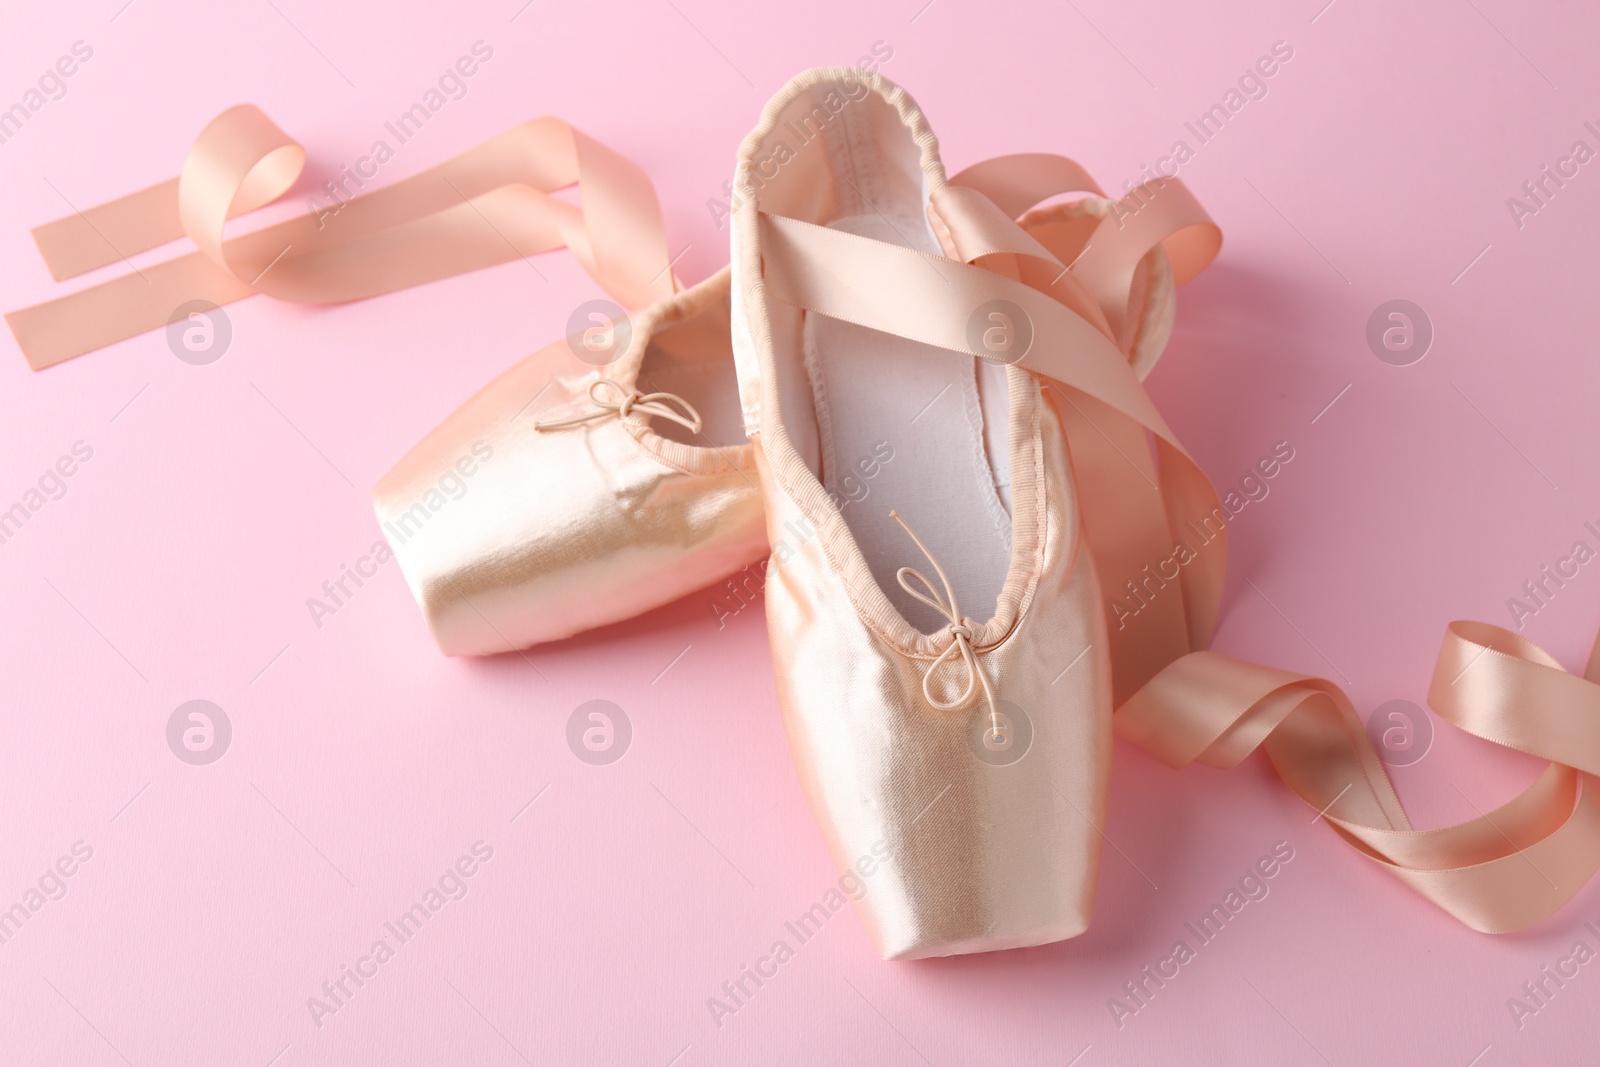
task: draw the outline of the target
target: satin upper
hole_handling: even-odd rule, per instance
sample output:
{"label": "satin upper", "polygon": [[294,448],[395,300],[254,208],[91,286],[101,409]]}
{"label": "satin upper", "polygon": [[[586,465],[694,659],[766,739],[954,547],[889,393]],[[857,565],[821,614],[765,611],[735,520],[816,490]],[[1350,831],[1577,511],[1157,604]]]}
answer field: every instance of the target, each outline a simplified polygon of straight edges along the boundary
{"label": "satin upper", "polygon": [[632,389],[652,329],[720,301],[727,283],[724,273],[636,317],[629,351],[609,367],[595,367],[577,358],[566,340],[546,347],[498,377],[434,429],[381,480],[372,495],[378,518],[439,647],[449,655],[480,655],[519,649],[629,618],[698,590],[760,559],[768,550],[749,446],[701,447],[663,438],[639,410],[558,428],[536,429],[534,424],[591,412],[590,386],[603,376]]}
{"label": "satin upper", "polygon": [[[1090,920],[1107,792],[1110,745],[1110,680],[1098,584],[1081,540],[1059,417],[1041,400],[1027,429],[1039,454],[1039,510],[1026,518],[1038,535],[1026,561],[1028,590],[1014,623],[1000,641],[976,649],[1012,733],[1008,742],[1024,751],[984,752],[990,713],[980,694],[949,712],[931,707],[921,688],[934,663],[933,641],[902,644],[857,606],[846,573],[830,563],[830,554],[852,551],[842,523],[820,530],[773,476],[772,461],[758,444],[772,537],[787,546],[767,567],[766,603],[779,703],[802,785],[841,872],[882,858],[856,908],[883,957],[900,959],[1012,948],[1063,940],[1083,932]],[[929,680],[942,701],[955,699],[965,683],[947,666]]]}
{"label": "satin upper", "polygon": [[[889,105],[862,117],[894,148],[917,149],[930,186],[944,182],[931,133],[908,96],[882,79],[839,69],[804,74],[775,98],[741,151],[734,245],[734,345],[746,418],[760,468],[774,553],[767,572],[766,603],[780,707],[803,788],[840,870],[873,869],[855,906],[884,958],[906,959],[1037,945],[1072,937],[1086,929],[1091,914],[1108,775],[1111,688],[1102,608],[1092,560],[1083,538],[1061,420],[1032,376],[1013,367],[1008,374],[1013,546],[1008,573],[992,619],[961,628],[1012,732],[1000,752],[984,745],[992,711],[948,654],[955,632],[920,633],[902,618],[879,587],[845,523],[803,454],[809,414],[783,411],[781,378],[794,379],[796,316],[764,285],[762,212],[784,210],[761,198],[751,173],[772,151],[789,106],[845,77],[856,78]],[[818,286],[827,286],[831,263],[811,263]],[[820,193],[811,204],[816,222],[828,210]],[[804,182],[789,210],[804,214]],[[912,183],[902,155],[896,179]],[[906,563],[917,562],[908,539]]]}

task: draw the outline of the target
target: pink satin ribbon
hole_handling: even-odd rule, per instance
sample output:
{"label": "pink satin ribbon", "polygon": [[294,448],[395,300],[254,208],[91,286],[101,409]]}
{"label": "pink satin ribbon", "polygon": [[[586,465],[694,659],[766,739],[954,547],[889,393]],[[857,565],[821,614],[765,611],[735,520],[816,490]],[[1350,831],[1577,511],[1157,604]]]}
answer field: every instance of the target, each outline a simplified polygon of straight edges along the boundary
{"label": "pink satin ribbon", "polygon": [[[1489,934],[1523,929],[1554,914],[1600,869],[1600,677],[1600,641],[1582,678],[1568,673],[1544,650],[1509,631],[1483,623],[1455,622],[1447,628],[1428,698],[1436,713],[1478,737],[1548,759],[1552,764],[1532,786],[1502,806],[1467,822],[1432,830],[1413,830],[1358,714],[1344,692],[1324,679],[1297,675],[1204,651],[1215,616],[1225,560],[1225,541],[1199,534],[1210,507],[1195,509],[1156,484],[1159,466],[1133,412],[1101,404],[1094,420],[1078,404],[1098,401],[1081,395],[1066,414],[1088,535],[1109,596],[1140,576],[1141,565],[1167,558],[1179,540],[1197,549],[1170,590],[1150,598],[1132,625],[1110,625],[1118,734],[1176,768],[1195,761],[1230,768],[1260,746],[1282,779],[1353,847],[1469,927]],[[1123,313],[1137,263],[1158,242],[1166,251],[1180,285],[1206,266],[1220,247],[1220,233],[1180,182],[1170,180],[1132,191],[1080,248],[1057,249],[1083,278],[1117,336],[1128,327]],[[1014,212],[1062,192],[1095,189],[1077,165],[1022,156],[1008,166],[994,160],[976,177]],[[1129,557],[1129,542],[1156,553]]]}
{"label": "pink satin ribbon", "polygon": [[1494,934],[1519,930],[1545,919],[1567,902],[1600,867],[1600,762],[1600,690],[1592,675],[1569,675],[1548,653],[1508,631],[1484,623],[1454,622],[1448,627],[1430,689],[1429,702],[1441,716],[1477,736],[1549,759],[1552,764],[1530,788],[1495,810],[1460,824],[1422,832],[1411,827],[1358,715],[1342,690],[1324,679],[1301,676],[1199,650],[1178,659],[1137,693],[1114,717],[1118,734],[1175,767],[1194,762],[1229,768],[1260,746],[1284,781],[1352,846],[1473,929]]}
{"label": "pink satin ribbon", "polygon": [[[185,160],[180,177],[39,227],[33,233],[53,278],[70,278],[187,236],[198,249],[61,298],[5,316],[27,360],[37,370],[162,326],[181,304],[199,299],[222,305],[260,292],[293,303],[333,303],[375,296],[563,247],[569,248],[591,275],[625,307],[640,308],[675,291],[659,207],[650,180],[638,167],[559,119],[547,117],[521,124],[428,171],[349,201],[328,218],[301,217],[233,238],[223,236],[227,220],[279,199],[295,184],[305,163],[305,151],[254,105],[239,105],[220,114],[198,135]],[[581,208],[549,195],[574,184],[580,189]]]}

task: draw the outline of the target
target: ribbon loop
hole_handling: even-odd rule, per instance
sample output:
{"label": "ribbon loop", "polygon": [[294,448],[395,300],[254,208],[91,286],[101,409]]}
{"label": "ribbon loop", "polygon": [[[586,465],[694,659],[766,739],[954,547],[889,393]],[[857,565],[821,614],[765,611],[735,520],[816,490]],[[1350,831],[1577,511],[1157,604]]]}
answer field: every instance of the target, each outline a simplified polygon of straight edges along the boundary
{"label": "ribbon loop", "polygon": [[[420,174],[339,204],[337,208],[227,238],[226,221],[279,198],[293,185],[305,161],[304,150],[254,105],[242,105],[221,113],[203,130],[189,151],[179,178],[37,228],[35,238],[54,278],[71,277],[187,235],[198,250],[52,301],[5,315],[30,365],[37,370],[165,325],[177,307],[197,299],[221,305],[261,292],[284,301],[331,304],[370,297],[565,247],[606,290],[628,308],[641,307],[677,292],[658,202],[649,179],[633,164],[559,119],[547,117],[525,123]],[[550,195],[574,184],[579,187],[581,207]]]}
{"label": "ribbon loop", "polygon": [[222,112],[203,128],[187,155],[177,184],[178,212],[184,233],[219,267],[229,269],[223,249],[223,229],[228,218],[254,210],[278,199],[292,187],[304,168],[306,152],[257,107],[245,103]]}

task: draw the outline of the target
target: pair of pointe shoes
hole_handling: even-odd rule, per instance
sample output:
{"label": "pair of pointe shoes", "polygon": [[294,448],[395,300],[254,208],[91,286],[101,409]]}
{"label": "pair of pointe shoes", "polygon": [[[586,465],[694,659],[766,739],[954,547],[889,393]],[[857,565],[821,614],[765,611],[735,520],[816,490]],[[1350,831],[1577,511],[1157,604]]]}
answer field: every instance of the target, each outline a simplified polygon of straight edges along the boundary
{"label": "pair of pointe shoes", "polygon": [[1106,794],[1112,696],[1105,618],[1064,423],[1134,389],[1159,356],[1172,328],[1175,289],[1215,251],[1167,255],[1160,242],[1201,212],[1178,182],[1162,183],[1147,219],[1099,195],[1028,211],[1051,195],[1099,188],[1070,161],[1052,156],[1003,156],[947,180],[925,118],[900,87],[848,67],[803,73],[770,102],[737,156],[731,267],[632,317],[625,338],[565,339],[513,367],[452,415],[387,475],[374,493],[378,516],[441,649],[449,655],[491,654],[562,638],[667,604],[770,556],[764,593],[780,704],[802,782],[840,870],[854,872],[860,915],[884,958],[915,958],[1044,944],[1080,934],[1089,922]]}

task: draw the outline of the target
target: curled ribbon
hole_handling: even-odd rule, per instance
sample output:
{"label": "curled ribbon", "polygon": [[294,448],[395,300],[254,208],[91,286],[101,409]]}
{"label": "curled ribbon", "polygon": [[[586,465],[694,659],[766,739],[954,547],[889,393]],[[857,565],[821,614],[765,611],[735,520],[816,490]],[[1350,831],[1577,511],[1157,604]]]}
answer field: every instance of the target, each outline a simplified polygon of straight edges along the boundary
{"label": "curled ribbon", "polygon": [[1545,650],[1511,632],[1486,623],[1459,621],[1449,624],[1432,680],[1428,701],[1441,716],[1478,737],[1549,759],[1552,763],[1532,786],[1499,808],[1457,825],[1422,832],[1412,828],[1350,701],[1334,684],[1202,651],[1180,657],[1116,712],[1117,734],[1177,768],[1192,762],[1231,768],[1259,746],[1289,787],[1319,812],[1348,843],[1472,929],[1493,934],[1523,929],[1555,913],[1600,869],[1600,705],[1596,656],[1582,678],[1568,673]]}
{"label": "curled ribbon", "polygon": [[[1113,597],[1128,588],[1149,594],[1149,562],[1170,556],[1177,542],[1198,547],[1176,579],[1159,579],[1160,595],[1142,596],[1137,620],[1109,620],[1117,734],[1176,768],[1195,762],[1225,769],[1261,748],[1284,782],[1352,847],[1470,928],[1491,934],[1524,929],[1556,913],[1600,870],[1600,639],[1582,676],[1573,675],[1534,643],[1492,624],[1458,621],[1448,626],[1429,690],[1429,703],[1440,716],[1478,737],[1547,759],[1551,765],[1529,788],[1505,804],[1456,826],[1414,830],[1350,699],[1333,683],[1205,651],[1218,611],[1227,542],[1210,501],[1173,483],[1131,405],[1071,388],[1059,391],[1080,497],[1084,529],[1103,588]],[[1075,275],[1104,317],[1082,316],[1125,342],[1135,267],[1152,247],[1163,247],[1179,285],[1196,275],[1218,252],[1220,232],[1180,181],[1163,180],[1129,191],[1092,229],[1030,229]],[[998,211],[986,214],[969,193],[939,201],[964,259],[1017,278],[991,251],[1005,247],[1001,223],[1058,193],[1099,190],[1080,166],[1058,156],[1012,156],[990,161],[958,174],[945,194],[964,185],[993,201]],[[1074,311],[1083,299],[1056,287],[1052,294]]]}
{"label": "curled ribbon", "polygon": [[[1544,649],[1501,627],[1462,620],[1448,625],[1430,687],[1428,701],[1438,715],[1482,739],[1548,759],[1551,765],[1528,789],[1501,806],[1455,826],[1414,830],[1350,699],[1333,683],[1205,651],[1217,613],[1225,552],[1221,522],[1210,528],[1214,510],[1174,490],[1146,435],[1124,407],[1073,389],[1061,396],[1085,529],[1102,585],[1112,596],[1130,586],[1148,593],[1148,562],[1169,556],[1176,542],[1199,546],[1169,590],[1144,598],[1136,621],[1109,620],[1118,735],[1176,768],[1195,762],[1226,769],[1260,748],[1286,784],[1351,846],[1471,929],[1489,934],[1521,930],[1555,914],[1600,870],[1600,639],[1582,676],[1570,674]],[[1165,180],[1129,191],[1093,229],[1065,236],[1033,230],[1078,275],[1116,337],[1126,339],[1133,271],[1150,247],[1163,246],[1179,284],[1195,276],[1216,254],[1221,234],[1180,181]],[[1081,167],[1060,157],[1026,156],[989,161],[951,179],[992,196],[1001,213],[1021,213],[1051,195],[1077,190],[1098,191]],[[982,217],[966,205],[962,221]]]}
{"label": "curled ribbon", "polygon": [[[37,370],[165,325],[176,308],[195,299],[222,305],[259,292],[289,302],[318,304],[363,299],[564,247],[624,306],[640,307],[675,292],[658,200],[647,176],[627,160],[558,118],[544,117],[521,124],[429,170],[344,203],[335,218],[301,217],[230,238],[223,234],[228,220],[279,199],[297,182],[305,163],[305,151],[257,107],[246,104],[222,112],[196,137],[178,178],[38,227],[34,237],[54,279],[70,278],[187,236],[197,250],[61,298],[7,314],[6,319],[31,366]],[[580,189],[581,208],[550,195],[574,184]]]}

